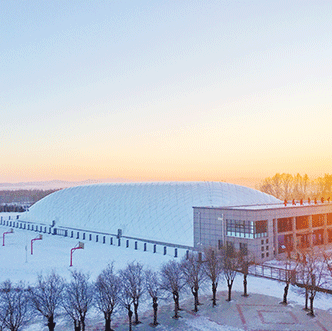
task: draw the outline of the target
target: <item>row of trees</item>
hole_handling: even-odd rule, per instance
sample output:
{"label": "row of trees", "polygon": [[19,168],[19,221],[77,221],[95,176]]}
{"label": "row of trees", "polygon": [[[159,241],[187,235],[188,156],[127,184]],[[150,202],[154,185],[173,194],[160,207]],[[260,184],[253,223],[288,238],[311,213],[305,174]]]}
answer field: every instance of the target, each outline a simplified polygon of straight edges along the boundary
{"label": "row of trees", "polygon": [[286,251],[286,255],[283,261],[284,277],[285,284],[282,304],[287,304],[287,297],[290,285],[293,284],[304,290],[305,301],[304,302],[304,309],[309,312],[309,315],[314,316],[314,300],[318,291],[322,289],[327,284],[329,275],[332,278],[332,253],[324,251],[316,251],[312,248],[303,249],[297,250],[297,258],[293,259],[291,256],[291,248],[288,247]]}
{"label": "row of trees", "polygon": [[[88,274],[78,271],[72,271],[70,281],[66,282],[62,277],[54,272],[46,276],[40,275],[33,286],[27,286],[21,282],[14,286],[9,280],[0,285],[0,330],[6,329],[16,331],[31,321],[36,313],[47,319],[49,331],[53,331],[55,327],[55,317],[63,311],[71,320],[75,331],[85,331],[87,313],[94,307],[102,313],[105,321],[105,330],[110,331],[112,318],[115,311],[122,310],[127,312],[129,324],[129,330],[132,330],[132,324],[140,324],[138,310],[140,301],[145,297],[150,298],[154,313],[152,325],[157,326],[158,300],[172,297],[174,304],[174,319],[179,318],[180,304],[180,294],[186,289],[191,291],[194,301],[194,312],[198,311],[199,303],[199,291],[203,284],[210,283],[212,288],[212,306],[216,306],[216,295],[219,281],[224,278],[228,288],[228,301],[231,301],[232,286],[238,272],[243,273],[243,295],[247,297],[247,282],[248,268],[253,261],[246,252],[237,252],[232,249],[226,249],[216,250],[209,248],[202,253],[192,252],[180,261],[172,260],[162,265],[159,271],[147,269],[139,262],[128,263],[126,267],[116,272],[112,264],[107,266],[99,275],[95,282],[91,282]],[[292,260],[288,254],[284,261],[285,283],[283,303],[287,305],[287,297],[290,284],[295,284],[305,288],[305,308],[309,310],[310,314],[314,315],[313,304],[316,293],[323,284],[328,272],[332,276],[331,256],[326,253],[317,256],[310,250],[303,252],[297,261]]]}
{"label": "row of trees", "polygon": [[198,311],[199,301],[199,288],[209,279],[212,285],[212,305],[216,306],[216,294],[220,278],[223,274],[227,282],[229,291],[228,300],[231,300],[231,291],[236,272],[249,262],[245,255],[225,250],[216,251],[210,248],[206,250],[203,254],[195,252],[190,253],[180,261],[172,260],[162,265],[159,271],[144,268],[142,264],[138,262],[129,263],[124,269],[115,272],[113,265],[109,265],[100,273],[95,282],[90,282],[89,275],[79,271],[73,271],[69,282],[65,281],[62,277],[54,272],[46,276],[39,275],[36,283],[32,286],[26,286],[23,282],[13,285],[9,280],[0,285],[0,330],[6,329],[17,331],[32,320],[35,313],[47,318],[49,331],[53,331],[55,327],[55,318],[58,313],[63,312],[72,320],[75,331],[85,331],[86,316],[91,307],[96,307],[103,315],[105,322],[105,331],[111,331],[112,314],[117,310],[125,310],[128,316],[129,324],[129,330],[132,330],[132,324],[140,324],[138,310],[140,301],[144,295],[151,298],[154,315],[152,324],[157,326],[158,299],[172,297],[174,301],[174,318],[179,318],[180,302],[180,293],[189,288],[194,298],[194,311]]}
{"label": "row of trees", "polygon": [[305,199],[309,197],[315,198],[326,197],[324,198],[332,197],[332,175],[326,173],[324,176],[311,180],[306,173],[303,177],[301,174],[293,175],[286,173],[278,173],[271,177],[266,178],[258,185],[258,189],[263,192],[270,194],[282,200],[287,199],[295,199],[299,200],[301,199]]}

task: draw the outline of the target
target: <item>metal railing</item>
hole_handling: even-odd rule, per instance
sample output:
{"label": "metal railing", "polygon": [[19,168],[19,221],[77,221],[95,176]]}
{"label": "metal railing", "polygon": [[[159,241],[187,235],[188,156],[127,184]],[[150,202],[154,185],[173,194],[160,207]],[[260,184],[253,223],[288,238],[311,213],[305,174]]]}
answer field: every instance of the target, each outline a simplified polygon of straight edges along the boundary
{"label": "metal railing", "polygon": [[7,218],[6,220],[3,216],[0,219],[0,225],[7,227],[11,227],[31,231],[48,234],[89,241],[99,242],[103,244],[108,244],[114,246],[123,246],[127,248],[133,248],[136,250],[141,249],[144,251],[151,251],[155,253],[159,252],[166,256],[168,248],[174,248],[174,257],[178,257],[178,250],[181,249],[188,251],[194,250],[194,247],[191,246],[166,242],[123,235],[119,236],[118,234],[98,231],[89,230],[78,228],[59,226],[57,227],[53,225],[25,220]]}

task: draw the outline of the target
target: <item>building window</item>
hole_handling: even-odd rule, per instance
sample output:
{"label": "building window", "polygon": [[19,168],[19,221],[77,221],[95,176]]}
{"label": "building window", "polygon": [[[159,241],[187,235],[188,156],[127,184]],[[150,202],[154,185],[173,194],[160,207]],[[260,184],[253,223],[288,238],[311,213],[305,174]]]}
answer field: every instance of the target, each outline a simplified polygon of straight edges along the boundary
{"label": "building window", "polygon": [[330,228],[328,229],[327,230],[328,238],[328,242],[331,243],[332,241],[332,229]]}
{"label": "building window", "polygon": [[248,253],[248,244],[246,243],[240,243],[239,246],[241,254],[246,256]]}
{"label": "building window", "polygon": [[261,256],[264,260],[264,253],[262,253]]}
{"label": "building window", "polygon": [[283,253],[287,251],[291,251],[293,248],[293,235],[291,234],[287,234],[289,235],[279,235],[278,238],[278,254]]}
{"label": "building window", "polygon": [[269,257],[269,253],[267,251],[266,256],[267,257]]}
{"label": "building window", "polygon": [[304,234],[297,234],[296,236],[297,242],[297,246],[300,248],[308,248],[310,245],[310,239],[309,241],[310,234],[306,233]]}
{"label": "building window", "polygon": [[267,236],[267,220],[256,221],[254,222],[250,221],[234,220],[226,219],[226,232],[227,236],[228,236],[253,239],[254,238],[259,238]]}
{"label": "building window", "polygon": [[266,250],[268,251],[269,250],[269,246],[266,246]]}
{"label": "building window", "polygon": [[292,218],[290,217],[288,218],[281,218],[277,220],[277,223],[278,233],[292,231]]}
{"label": "building window", "polygon": [[269,242],[269,239],[266,239],[266,244],[270,243]]}
{"label": "building window", "polygon": [[300,216],[296,217],[296,228],[297,230],[304,229],[308,228],[309,227],[308,216]]}
{"label": "building window", "polygon": [[323,245],[324,243],[324,230],[322,229],[320,230],[315,230],[313,233],[313,245]]}
{"label": "building window", "polygon": [[324,226],[324,222],[325,220],[324,215],[320,214],[316,214],[318,215],[312,215],[312,226],[315,227],[320,227]]}
{"label": "building window", "polygon": [[251,239],[254,238],[254,226],[253,222],[249,221],[227,219],[226,222],[226,232],[227,236],[238,237],[243,238],[247,238]]}
{"label": "building window", "polygon": [[267,220],[259,220],[261,221],[257,221],[253,224],[255,224],[255,238],[258,238],[267,236]]}
{"label": "building window", "polygon": [[330,213],[328,213],[327,216],[327,225],[332,225],[332,214]]}
{"label": "building window", "polygon": [[229,241],[226,241],[226,254],[230,256],[232,256],[234,253],[234,243]]}
{"label": "building window", "polygon": [[261,244],[264,245],[264,240],[261,240]]}

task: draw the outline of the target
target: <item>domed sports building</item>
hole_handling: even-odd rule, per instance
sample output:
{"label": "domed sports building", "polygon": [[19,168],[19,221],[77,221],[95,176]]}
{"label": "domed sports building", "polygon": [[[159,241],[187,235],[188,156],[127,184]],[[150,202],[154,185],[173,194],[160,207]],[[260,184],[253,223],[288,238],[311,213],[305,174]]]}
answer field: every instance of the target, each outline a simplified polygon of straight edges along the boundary
{"label": "domed sports building", "polygon": [[148,183],[121,183],[89,185],[69,188],[58,191],[44,198],[31,207],[28,216],[30,221],[54,224],[58,228],[79,229],[106,233],[128,237],[157,241],[181,245],[194,246],[193,229],[193,206],[200,206],[211,207],[262,204],[280,202],[276,198],[253,189],[223,182],[152,182]]}
{"label": "domed sports building", "polygon": [[251,251],[256,257],[256,261],[263,261],[285,252],[288,248],[297,254],[302,247],[329,245],[332,241],[332,203],[328,200],[282,202],[274,197],[253,189],[223,182],[152,182],[150,183],[132,183],[87,185],[60,190],[44,198],[31,207],[29,212],[19,215],[16,220],[0,217],[0,224],[49,234],[66,236],[76,239],[139,249],[158,251],[162,247],[165,255],[167,247],[191,249],[200,249],[205,246],[220,247],[224,245],[245,252]]}

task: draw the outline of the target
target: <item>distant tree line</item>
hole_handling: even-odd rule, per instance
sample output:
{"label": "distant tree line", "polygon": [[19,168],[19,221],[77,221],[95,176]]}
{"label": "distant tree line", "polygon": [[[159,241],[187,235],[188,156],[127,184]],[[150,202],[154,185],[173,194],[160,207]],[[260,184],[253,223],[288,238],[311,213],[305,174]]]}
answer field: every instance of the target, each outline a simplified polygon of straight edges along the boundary
{"label": "distant tree line", "polygon": [[2,204],[4,205],[0,205],[0,212],[24,212],[25,210],[25,209],[22,205],[14,204]]}
{"label": "distant tree line", "polygon": [[326,174],[322,177],[311,180],[307,174],[303,175],[297,174],[298,175],[293,175],[286,173],[278,173],[271,177],[266,178],[259,184],[258,189],[261,191],[272,195],[281,200],[298,199],[296,200],[311,198],[311,199],[324,197],[326,199],[330,197],[332,198],[332,175]]}
{"label": "distant tree line", "polygon": [[0,190],[0,205],[4,205],[5,204],[9,205],[16,204],[23,204],[30,203],[32,204],[38,201],[48,195],[58,190],[55,189],[45,190],[32,189],[30,190]]}

